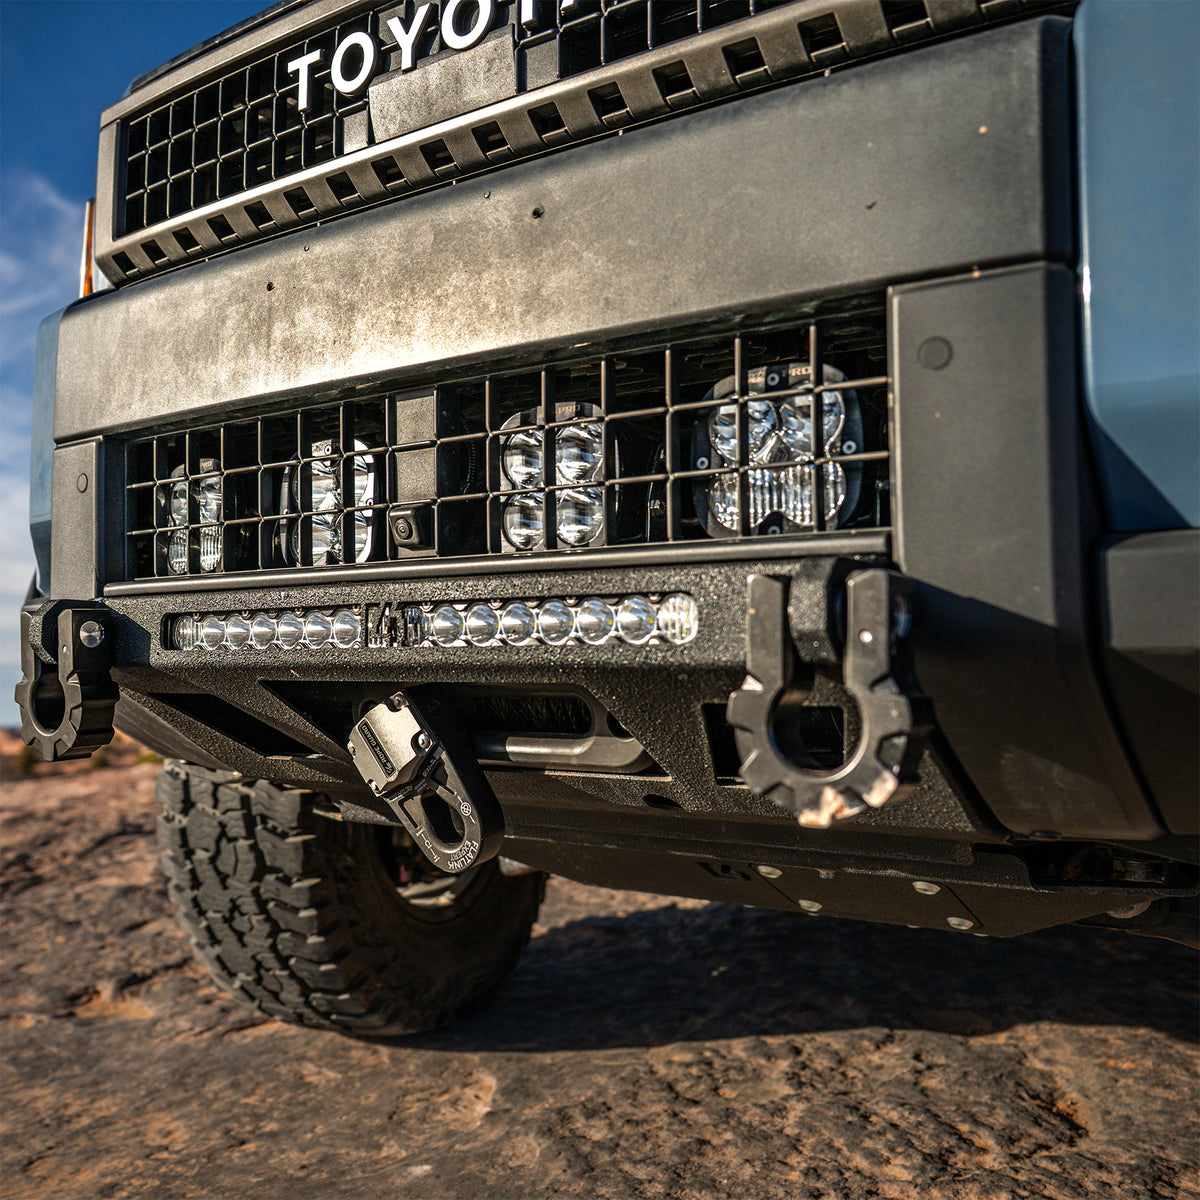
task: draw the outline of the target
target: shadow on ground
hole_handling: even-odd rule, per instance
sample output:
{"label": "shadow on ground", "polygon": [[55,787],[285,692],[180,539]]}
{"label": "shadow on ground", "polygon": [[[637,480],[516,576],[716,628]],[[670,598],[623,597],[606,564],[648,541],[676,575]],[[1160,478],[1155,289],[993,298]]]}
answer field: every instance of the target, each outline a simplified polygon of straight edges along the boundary
{"label": "shadow on ground", "polygon": [[1198,1042],[1194,952],[1170,943],[1086,928],[1066,928],[1005,940],[809,917],[713,904],[698,910],[668,906],[616,916],[584,918],[546,931],[531,944],[516,973],[491,1000],[445,1029],[415,1040],[431,1049],[524,1051],[644,1047],[682,1041],[799,1034],[877,1026],[977,1036],[1032,1022],[1143,1025],[1185,1042]]}

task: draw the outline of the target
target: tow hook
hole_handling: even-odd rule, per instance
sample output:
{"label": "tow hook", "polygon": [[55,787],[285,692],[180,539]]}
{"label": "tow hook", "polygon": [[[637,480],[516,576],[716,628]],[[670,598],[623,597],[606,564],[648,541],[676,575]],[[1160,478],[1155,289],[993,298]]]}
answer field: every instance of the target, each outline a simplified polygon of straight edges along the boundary
{"label": "tow hook", "polygon": [[834,820],[850,817],[910,790],[931,720],[930,705],[908,673],[905,653],[908,628],[907,581],[896,573],[877,568],[852,572],[846,579],[846,633],[843,660],[843,682],[858,706],[862,730],[855,750],[839,768],[829,773],[798,767],[780,754],[772,727],[783,694],[806,690],[798,683],[787,614],[787,581],[758,574],[748,579],[747,674],[742,686],[730,695],[727,712],[741,760],[740,775],[750,789],[797,815],[800,825],[826,829]]}
{"label": "tow hook", "polygon": [[67,601],[44,601],[21,608],[21,652],[22,678],[14,690],[21,717],[21,738],[48,762],[87,757],[114,737],[113,714],[119,691],[111,678],[112,650],[111,614],[104,608]]}
{"label": "tow hook", "polygon": [[440,735],[405,694],[399,693],[369,709],[351,731],[348,748],[361,775],[374,794],[382,799],[432,863],[444,872],[459,873],[498,854],[503,838],[504,828],[501,808],[468,744],[444,727]]}

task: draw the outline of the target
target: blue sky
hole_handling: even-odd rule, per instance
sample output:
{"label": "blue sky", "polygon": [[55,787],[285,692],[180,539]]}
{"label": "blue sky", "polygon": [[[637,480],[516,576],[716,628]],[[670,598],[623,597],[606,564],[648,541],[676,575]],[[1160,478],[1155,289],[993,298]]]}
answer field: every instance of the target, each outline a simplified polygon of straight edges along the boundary
{"label": "blue sky", "polygon": [[0,727],[20,721],[11,694],[20,674],[16,616],[34,567],[27,526],[30,411],[34,341],[39,319],[70,302],[77,294],[83,205],[95,193],[95,165],[100,112],[121,97],[132,79],[266,6],[268,0],[0,0],[0,425],[6,434],[0,441]]}

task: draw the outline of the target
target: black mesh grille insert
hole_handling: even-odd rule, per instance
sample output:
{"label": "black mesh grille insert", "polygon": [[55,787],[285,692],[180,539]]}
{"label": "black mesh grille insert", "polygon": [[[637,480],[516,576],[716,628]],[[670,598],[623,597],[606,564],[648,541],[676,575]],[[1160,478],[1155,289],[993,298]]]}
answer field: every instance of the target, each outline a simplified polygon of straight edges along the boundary
{"label": "black mesh grille insert", "polygon": [[[411,27],[415,5],[388,3],[282,47],[124,123],[124,165],[118,235],[134,233],[206,205],[330,161],[352,147],[343,135],[347,119],[359,114],[365,130],[366,93],[348,96],[334,89],[330,73],[333,51],[351,33],[366,32],[380,49],[378,70],[392,69],[395,44],[387,30],[387,18],[398,15]],[[515,17],[518,0],[497,0],[493,28],[512,22],[521,87],[529,89],[625,59],[642,52],[779,6],[787,0],[595,0],[563,9],[551,2],[538,5],[541,27],[527,30]],[[289,72],[288,65],[319,50],[322,57],[309,68],[310,106],[299,109],[299,72]],[[443,51],[435,5],[424,38],[417,43],[418,62]]]}
{"label": "black mesh grille insert", "polygon": [[660,335],[654,341],[612,347],[519,370],[427,381],[425,386],[355,395],[309,407],[130,441],[126,446],[126,579],[442,558],[509,555],[508,564],[545,552],[585,553],[596,548],[780,535],[821,536],[828,530],[885,528],[890,522],[886,352],[882,298],[875,296],[832,304],[810,316],[737,333]]}
{"label": "black mesh grille insert", "polygon": [[[331,159],[341,153],[340,134],[343,118],[366,109],[366,96],[347,97],[335,90],[330,79],[330,61],[334,47],[352,32],[377,32],[375,15],[365,13],[232,72],[124,124],[125,172],[122,231],[131,233]],[[309,71],[312,102],[306,112],[299,109],[298,74],[288,73],[288,64],[316,50],[323,56]]]}

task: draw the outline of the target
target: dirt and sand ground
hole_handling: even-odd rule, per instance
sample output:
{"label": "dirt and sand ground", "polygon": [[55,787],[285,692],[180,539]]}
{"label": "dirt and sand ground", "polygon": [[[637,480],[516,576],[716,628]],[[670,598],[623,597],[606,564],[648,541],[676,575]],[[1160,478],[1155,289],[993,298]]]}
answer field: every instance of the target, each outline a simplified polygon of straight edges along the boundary
{"label": "dirt and sand ground", "polygon": [[377,1046],[261,1020],[213,987],[174,925],[156,868],[152,763],[3,782],[0,868],[4,905],[2,1194],[6,1197],[286,1200],[584,1197],[759,1198],[1153,1198],[1200,1197],[1196,954],[1173,945],[1094,930],[1063,929],[1012,942],[856,924],[552,883],[540,924],[519,968],[490,1002],[439,1033]]}

